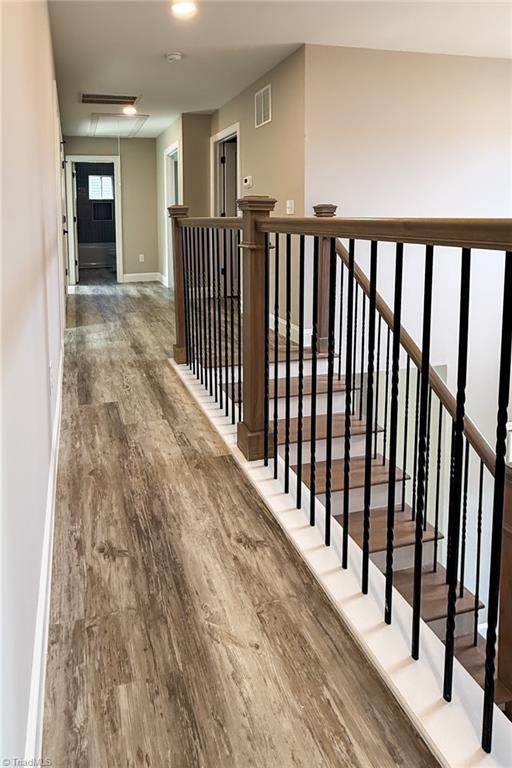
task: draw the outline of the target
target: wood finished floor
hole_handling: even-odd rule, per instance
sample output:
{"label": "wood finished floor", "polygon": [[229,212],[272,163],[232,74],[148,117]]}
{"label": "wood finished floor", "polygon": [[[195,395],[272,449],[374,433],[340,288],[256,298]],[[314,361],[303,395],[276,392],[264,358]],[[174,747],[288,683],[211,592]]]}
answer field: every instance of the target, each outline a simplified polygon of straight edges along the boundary
{"label": "wood finished floor", "polygon": [[438,765],[363,657],[321,591],[168,364],[173,338],[172,304],[167,290],[157,285],[84,287],[68,298],[62,423],[57,498],[43,752],[57,766],[185,768],[189,766],[257,768],[360,766],[431,766]]}

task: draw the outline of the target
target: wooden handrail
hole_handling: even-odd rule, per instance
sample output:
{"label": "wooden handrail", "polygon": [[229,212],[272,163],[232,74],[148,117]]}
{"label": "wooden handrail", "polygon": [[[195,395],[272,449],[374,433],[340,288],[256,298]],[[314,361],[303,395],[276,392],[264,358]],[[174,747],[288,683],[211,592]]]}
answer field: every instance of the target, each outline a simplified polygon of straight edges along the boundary
{"label": "wooden handrail", "polygon": [[320,218],[271,217],[257,222],[257,229],[261,232],[298,234],[422,244],[456,247],[476,248],[496,250],[512,250],[512,219],[507,218],[495,219],[434,219],[420,218],[410,219],[388,218],[344,218],[340,217]]}
{"label": "wooden handrail", "polygon": [[242,217],[192,217],[188,218],[180,219],[179,223],[180,227],[200,227],[207,228],[230,229],[242,229],[243,221]]}
{"label": "wooden handrail", "polygon": [[[464,420],[464,432],[469,442],[492,475],[494,476],[496,455],[492,448],[470,418],[466,416]],[[430,365],[429,378],[431,387],[451,417],[455,418],[456,408],[456,399],[434,368]],[[420,372],[423,357],[420,349],[405,329],[401,325],[400,336],[400,343]],[[394,314],[381,295],[377,291],[376,306],[378,312],[391,330],[393,330],[394,320]],[[364,293],[369,297],[370,289],[369,279],[359,265],[354,264],[354,276]],[[349,255],[347,249],[338,239],[336,245],[338,255],[342,258],[344,263],[348,268]]]}

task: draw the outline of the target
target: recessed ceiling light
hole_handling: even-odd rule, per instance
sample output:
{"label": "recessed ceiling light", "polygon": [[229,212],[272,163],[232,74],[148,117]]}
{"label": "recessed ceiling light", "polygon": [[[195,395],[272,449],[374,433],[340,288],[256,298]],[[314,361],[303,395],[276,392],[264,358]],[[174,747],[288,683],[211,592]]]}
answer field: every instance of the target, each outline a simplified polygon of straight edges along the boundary
{"label": "recessed ceiling light", "polygon": [[123,111],[123,114],[131,116],[137,114],[137,109],[133,106],[125,106],[122,111]]}
{"label": "recessed ceiling light", "polygon": [[172,3],[172,12],[176,17],[185,19],[193,17],[197,11],[197,5],[194,1],[174,0]]}

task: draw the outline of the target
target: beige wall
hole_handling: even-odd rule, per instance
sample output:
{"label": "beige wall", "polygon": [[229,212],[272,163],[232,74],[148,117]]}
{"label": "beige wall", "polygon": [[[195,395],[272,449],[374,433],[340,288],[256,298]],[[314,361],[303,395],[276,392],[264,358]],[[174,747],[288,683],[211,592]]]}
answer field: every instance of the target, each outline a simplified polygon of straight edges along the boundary
{"label": "beige wall", "polygon": [[208,216],[210,212],[210,189],[209,185],[210,167],[210,135],[211,115],[182,114],[183,165],[183,198],[190,209],[190,216]]}
{"label": "beige wall", "polygon": [[[242,177],[252,174],[254,187],[250,190],[242,190],[241,194],[270,195],[277,199],[276,213],[285,215],[287,200],[294,199],[296,215],[304,215],[304,161],[305,157],[304,138],[305,48],[301,48],[212,115],[211,130],[212,136],[235,123],[240,122],[240,156]],[[255,129],[254,94],[268,83],[272,85],[272,122]]]}
{"label": "beige wall", "polygon": [[[9,2],[0,5],[2,63],[2,199],[0,308],[1,316],[1,469],[0,534],[1,550],[0,755],[5,758],[37,756],[25,753],[31,682],[36,716],[40,693],[38,671],[42,671],[45,651],[45,602],[50,550],[52,505],[47,503],[47,496],[52,500],[52,459],[56,454],[56,429],[58,418],[59,373],[62,348],[64,282],[62,254],[62,225],[60,207],[59,125],[47,7],[43,2]],[[29,741],[30,745],[37,743],[37,729]],[[39,601],[40,580],[43,600]]]}
{"label": "beige wall", "polygon": [[[171,146],[178,144],[180,168],[180,174],[183,174],[182,155],[182,120],[180,115],[157,139],[155,148],[156,154],[157,200],[157,217],[159,270],[166,285],[173,287],[174,283],[172,271],[172,263],[170,263],[166,252],[167,246],[166,234],[170,238],[170,228],[167,211],[168,200],[165,199],[165,176],[164,153]],[[179,186],[182,187],[182,179]]]}
{"label": "beige wall", "polygon": [[[133,139],[121,139],[120,146],[123,248],[123,270],[125,274],[144,273],[159,273],[157,222],[157,192],[156,141],[152,139]],[[119,151],[117,139],[77,137],[66,137],[66,155],[118,155]],[[139,262],[139,254],[144,254],[145,259],[143,263]]]}

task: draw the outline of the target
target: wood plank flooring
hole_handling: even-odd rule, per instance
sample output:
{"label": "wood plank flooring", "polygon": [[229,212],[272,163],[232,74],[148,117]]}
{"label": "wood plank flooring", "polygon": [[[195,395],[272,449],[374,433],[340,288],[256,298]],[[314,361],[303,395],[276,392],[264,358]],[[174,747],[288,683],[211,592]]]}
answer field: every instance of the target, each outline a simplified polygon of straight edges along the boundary
{"label": "wood plank flooring", "polygon": [[356,766],[432,766],[437,764],[356,646],[321,591],[168,364],[173,338],[172,304],[167,291],[158,285],[84,286],[68,299],[62,426],[59,465],[44,728],[43,753],[56,766],[187,768],[191,766],[257,768]]}

